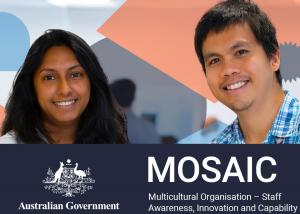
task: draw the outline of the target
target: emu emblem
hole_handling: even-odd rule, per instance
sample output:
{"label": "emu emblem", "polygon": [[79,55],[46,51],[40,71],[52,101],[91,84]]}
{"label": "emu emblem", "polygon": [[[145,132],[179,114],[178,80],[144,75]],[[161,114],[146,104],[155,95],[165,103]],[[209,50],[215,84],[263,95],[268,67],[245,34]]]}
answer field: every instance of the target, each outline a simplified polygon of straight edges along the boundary
{"label": "emu emblem", "polygon": [[48,169],[47,174],[48,176],[41,183],[45,184],[44,188],[51,191],[55,194],[60,194],[66,197],[73,197],[77,194],[83,194],[87,191],[93,189],[93,187],[91,184],[95,183],[95,180],[90,177],[91,173],[90,167],[84,170],[77,168],[79,167],[78,163],[73,164],[71,160],[67,159],[66,163],[60,162],[60,164],[56,171],[53,172],[51,168]]}

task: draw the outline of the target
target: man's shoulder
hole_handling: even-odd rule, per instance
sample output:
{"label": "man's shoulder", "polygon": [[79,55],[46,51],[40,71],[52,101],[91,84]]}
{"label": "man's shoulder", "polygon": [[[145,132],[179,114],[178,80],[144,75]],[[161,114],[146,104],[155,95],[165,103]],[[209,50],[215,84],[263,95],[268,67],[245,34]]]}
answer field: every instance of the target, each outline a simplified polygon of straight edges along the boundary
{"label": "man's shoulder", "polygon": [[291,105],[293,110],[291,111],[293,111],[293,115],[295,122],[295,126],[297,127],[298,135],[298,143],[300,143],[300,102],[297,98],[293,97],[292,96],[292,101]]}
{"label": "man's shoulder", "polygon": [[290,122],[293,123],[297,128],[297,126],[300,127],[300,102],[297,98],[292,96],[289,93],[287,94],[288,98],[288,107],[287,114],[289,115],[287,119],[292,121]]}
{"label": "man's shoulder", "polygon": [[288,91],[286,97],[286,102],[288,106],[288,109],[298,115],[300,114],[300,103],[299,99],[293,96],[292,96]]}
{"label": "man's shoulder", "polygon": [[235,142],[235,137],[234,133],[236,133],[235,127],[237,122],[237,118],[233,123],[227,126],[217,137],[213,139],[211,143],[214,144],[232,144],[230,143]]}
{"label": "man's shoulder", "polygon": [[295,119],[295,123],[297,127],[298,125],[298,131],[300,135],[300,101],[296,98],[292,98],[293,100],[292,107]]}
{"label": "man's shoulder", "polygon": [[298,99],[290,95],[290,93],[287,93],[283,104],[274,122],[271,132],[273,135],[283,137],[292,135],[297,132],[298,132],[299,135],[300,123],[300,103]]}
{"label": "man's shoulder", "polygon": [[283,110],[280,114],[277,121],[275,121],[275,125],[274,125],[277,131],[277,133],[273,130],[276,134],[278,142],[279,141],[281,140],[283,144],[300,144],[300,103],[298,99],[290,94],[291,93],[287,92],[286,97],[286,99],[283,105]]}

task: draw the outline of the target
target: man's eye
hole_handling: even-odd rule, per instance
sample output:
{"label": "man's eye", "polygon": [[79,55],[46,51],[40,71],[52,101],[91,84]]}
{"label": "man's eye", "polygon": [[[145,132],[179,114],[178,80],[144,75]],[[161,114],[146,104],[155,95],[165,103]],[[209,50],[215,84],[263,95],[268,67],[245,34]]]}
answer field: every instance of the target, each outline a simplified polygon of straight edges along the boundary
{"label": "man's eye", "polygon": [[220,59],[218,58],[214,58],[209,61],[209,65],[213,65],[219,63]]}
{"label": "man's eye", "polygon": [[55,78],[55,76],[51,74],[48,74],[44,76],[43,79],[44,80],[54,80]]}
{"label": "man's eye", "polygon": [[236,53],[237,56],[241,56],[246,54],[247,52],[248,54],[248,50],[242,49],[240,51],[239,49]]}

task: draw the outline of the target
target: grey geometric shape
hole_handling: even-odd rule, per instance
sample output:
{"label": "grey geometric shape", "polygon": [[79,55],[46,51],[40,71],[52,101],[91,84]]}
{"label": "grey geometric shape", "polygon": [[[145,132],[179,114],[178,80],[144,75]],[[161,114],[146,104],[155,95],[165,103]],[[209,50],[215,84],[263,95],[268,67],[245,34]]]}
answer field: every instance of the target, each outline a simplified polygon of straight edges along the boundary
{"label": "grey geometric shape", "polygon": [[283,80],[286,81],[292,81],[292,80],[296,81],[297,78],[300,78],[300,47],[299,47],[295,44],[289,43],[285,43],[280,45],[281,63],[281,68],[280,68]]}
{"label": "grey geometric shape", "polygon": [[[146,96],[139,97],[139,103],[145,104],[154,103],[160,109],[164,109],[163,112],[159,112],[158,119],[164,118],[163,122],[167,116],[168,122],[161,125],[165,129],[172,128],[173,131],[169,133],[162,133],[162,131],[158,129],[159,132],[164,135],[172,135],[179,139],[189,135],[198,130],[203,128],[206,115],[206,99],[188,88],[179,82],[170,77],[156,68],[115,43],[109,39],[106,38],[97,42],[91,46],[97,56],[100,63],[109,79],[130,78],[132,77],[137,86],[138,91],[142,91],[145,94],[151,94],[151,100]],[[195,125],[195,119],[190,116],[194,109],[186,100],[196,101],[199,108],[195,108],[201,111],[197,116],[196,120],[197,128],[193,130],[192,121],[194,120]],[[180,94],[185,94],[182,98],[177,99],[175,105],[171,99],[171,98],[162,93],[157,93],[152,91],[162,87],[169,94],[173,95]],[[179,120],[176,114],[177,109],[184,109],[179,113],[183,115],[185,121]]]}

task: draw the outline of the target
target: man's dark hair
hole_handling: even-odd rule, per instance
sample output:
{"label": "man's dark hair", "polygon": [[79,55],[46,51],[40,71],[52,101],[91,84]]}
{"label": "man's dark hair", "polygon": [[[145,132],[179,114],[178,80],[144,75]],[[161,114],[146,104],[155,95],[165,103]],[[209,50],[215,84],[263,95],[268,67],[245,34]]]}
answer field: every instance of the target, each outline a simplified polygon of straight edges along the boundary
{"label": "man's dark hair", "polygon": [[22,66],[18,72],[15,78],[11,94],[6,106],[6,117],[3,127],[3,135],[12,130],[16,133],[17,138],[22,142],[27,143],[36,143],[43,142],[41,134],[49,139],[50,137],[44,127],[43,122],[42,111],[39,105],[33,83],[33,76],[41,64],[45,55],[49,49],[55,46],[65,46],[71,49],[80,64],[84,69],[89,79],[90,85],[90,99],[88,104],[81,116],[79,126],[76,135],[75,143],[86,144],[117,143],[126,143],[128,139],[127,136],[127,129],[125,119],[118,104],[114,100],[108,84],[107,78],[93,51],[86,42],[76,35],[67,31],[56,29],[48,30],[32,44]]}
{"label": "man's dark hair", "polygon": [[[245,24],[245,23],[249,25],[258,43],[261,44],[266,54],[269,59],[278,51],[279,47],[278,42],[276,36],[276,30],[275,28],[265,13],[259,9],[259,7],[250,0],[227,0],[219,3],[212,8],[203,15],[196,28],[195,32],[194,43],[196,52],[199,59],[203,68],[204,72],[206,72],[204,60],[203,53],[202,54],[203,43],[207,36],[211,32],[215,32],[217,33],[222,31],[228,27],[237,24]],[[282,80],[280,72],[280,68],[276,72],[276,77],[280,85],[282,85]]]}
{"label": "man's dark hair", "polygon": [[121,79],[114,81],[110,86],[110,87],[117,101],[122,107],[126,108],[131,106],[135,96],[136,87],[135,84],[132,80],[128,79]]}

